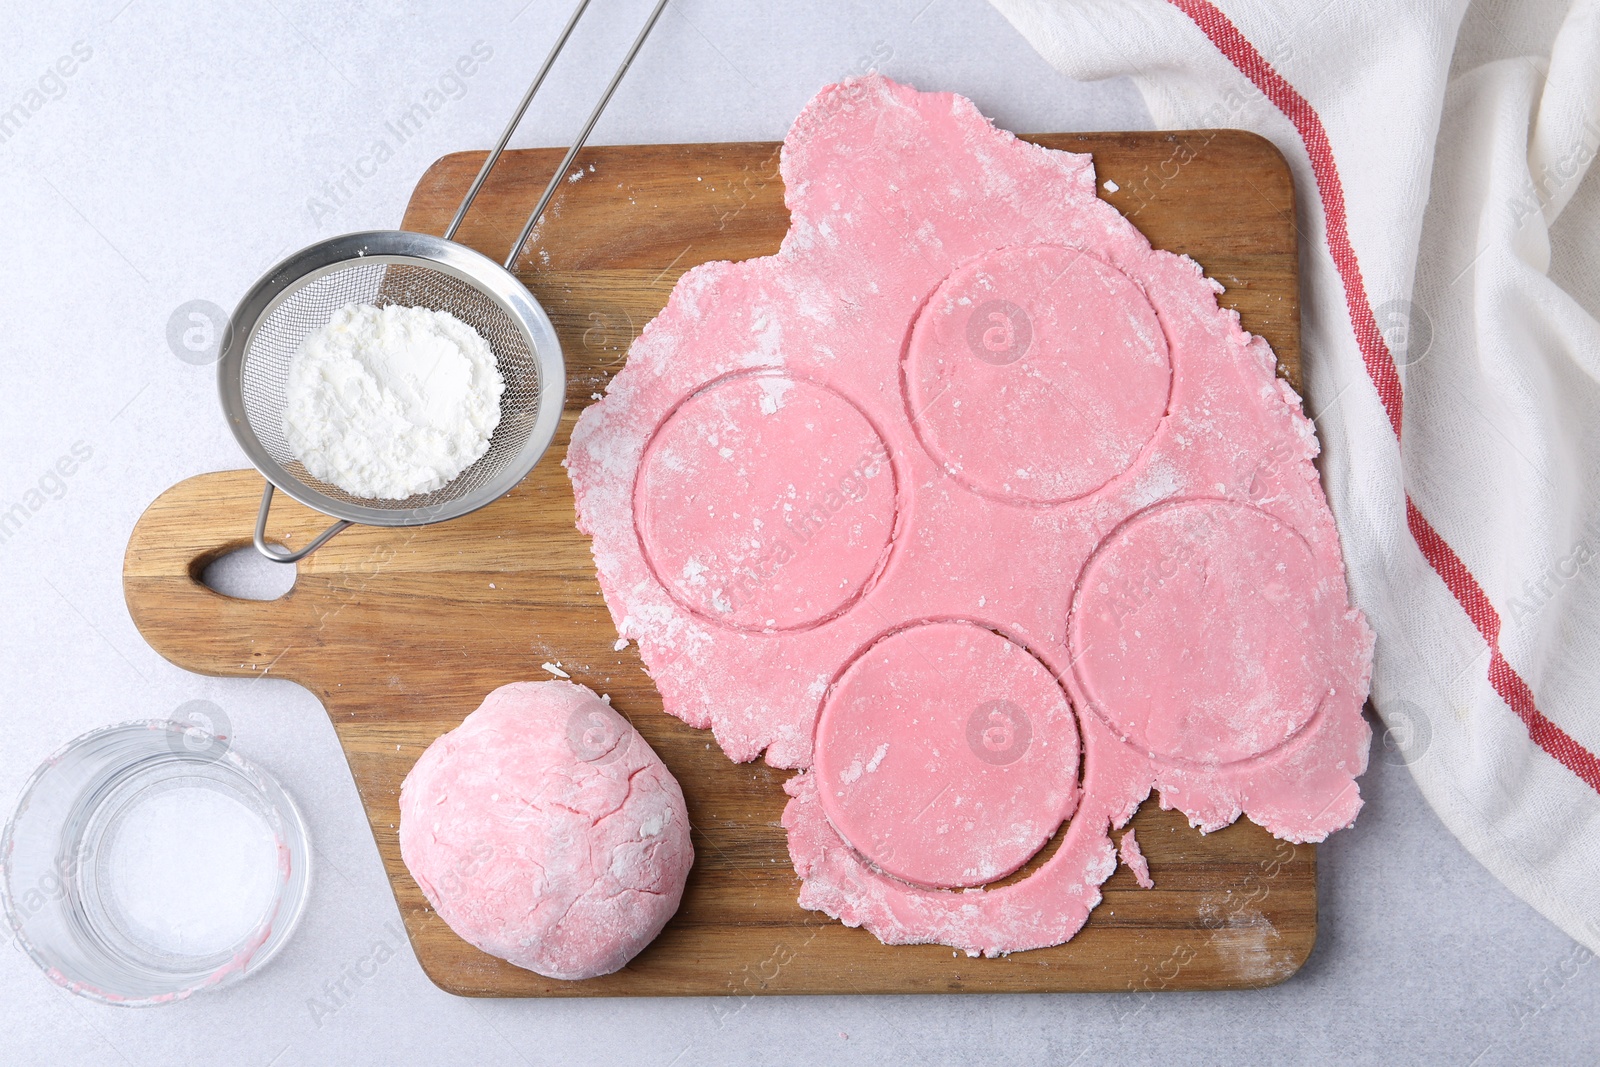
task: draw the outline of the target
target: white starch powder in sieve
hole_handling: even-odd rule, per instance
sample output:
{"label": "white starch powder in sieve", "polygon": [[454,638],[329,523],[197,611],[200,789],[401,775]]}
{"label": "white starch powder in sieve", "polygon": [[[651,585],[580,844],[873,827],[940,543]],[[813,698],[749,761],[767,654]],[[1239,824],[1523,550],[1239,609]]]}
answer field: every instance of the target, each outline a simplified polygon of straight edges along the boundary
{"label": "white starch powder in sieve", "polygon": [[361,498],[401,499],[439,489],[482,456],[499,421],[504,382],[489,343],[470,326],[445,311],[407,307],[350,304],[338,309],[325,326],[308,337],[292,360],[288,375],[285,432],[289,447],[311,475]]}

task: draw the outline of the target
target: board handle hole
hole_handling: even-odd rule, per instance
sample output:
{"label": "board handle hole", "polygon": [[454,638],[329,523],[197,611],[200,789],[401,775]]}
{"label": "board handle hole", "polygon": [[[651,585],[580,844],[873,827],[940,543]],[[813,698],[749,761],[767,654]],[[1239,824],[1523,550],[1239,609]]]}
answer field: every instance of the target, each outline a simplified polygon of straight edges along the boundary
{"label": "board handle hole", "polygon": [[200,583],[221,595],[243,600],[268,601],[280,599],[292,589],[297,577],[297,567],[272,561],[266,558],[250,544],[220,554],[205,562],[196,575]]}

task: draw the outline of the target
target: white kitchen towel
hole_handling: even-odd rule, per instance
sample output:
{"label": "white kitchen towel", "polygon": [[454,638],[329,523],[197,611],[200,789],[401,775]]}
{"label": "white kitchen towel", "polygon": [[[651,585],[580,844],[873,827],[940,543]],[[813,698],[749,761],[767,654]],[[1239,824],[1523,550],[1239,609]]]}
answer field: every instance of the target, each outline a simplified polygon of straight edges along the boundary
{"label": "white kitchen towel", "polygon": [[[1079,80],[1130,74],[1160,127],[1247,127],[1273,140],[1296,171],[1302,248],[1306,401],[1324,446],[1323,475],[1344,545],[1354,596],[1377,633],[1373,701],[1388,727],[1378,758],[1404,759],[1446,825],[1509,887],[1591,950],[1600,951],[1600,330],[1600,178],[1582,181],[1600,142],[1600,0],[1474,4],[1451,0],[1331,0],[1314,4],[1252,0],[993,0],[998,9],[1057,67]],[[1184,164],[1182,153],[1143,179],[1154,190]]]}

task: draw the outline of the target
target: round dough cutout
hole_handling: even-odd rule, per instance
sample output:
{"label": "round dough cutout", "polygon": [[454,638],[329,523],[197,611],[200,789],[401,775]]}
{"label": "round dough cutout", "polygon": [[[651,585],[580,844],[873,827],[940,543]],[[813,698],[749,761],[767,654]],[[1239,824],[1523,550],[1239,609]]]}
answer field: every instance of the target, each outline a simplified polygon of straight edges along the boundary
{"label": "round dough cutout", "polygon": [[1192,500],[1158,506],[1129,520],[1098,547],[1084,570],[1070,624],[1070,642],[1077,676],[1093,706],[1126,741],[1160,757],[1211,765],[1231,763],[1272,751],[1298,732],[1313,716],[1330,687],[1323,645],[1339,620],[1327,618],[1315,557],[1294,529],[1253,506],[1217,500]]}
{"label": "round dough cutout", "polygon": [[954,888],[983,885],[1013,873],[1038,851],[1075,809],[1078,797],[1079,740],[1073,711],[1057,679],[1028,650],[983,626],[963,621],[919,623],[881,638],[850,664],[833,688],[819,718],[814,762],[820,801],[830,823],[845,841],[882,872],[925,887]]}
{"label": "round dough cutout", "polygon": [[924,446],[961,484],[987,497],[1031,504],[1054,504],[1088,495],[1131,467],[1156,431],[1168,404],[1171,374],[1166,338],[1153,308],[1140,287],[1120,271],[1087,252],[1058,244],[1006,247],[976,258],[946,277],[926,303],[912,328],[904,375],[909,414]]}
{"label": "round dough cutout", "polygon": [[825,386],[777,372],[728,377],[694,394],[667,417],[647,447],[635,487],[635,519],[644,554],[660,583],[677,602],[700,618],[740,629],[759,632],[805,629],[842,613],[867,589],[886,561],[895,525],[896,490],[887,447],[867,418],[852,403]]}

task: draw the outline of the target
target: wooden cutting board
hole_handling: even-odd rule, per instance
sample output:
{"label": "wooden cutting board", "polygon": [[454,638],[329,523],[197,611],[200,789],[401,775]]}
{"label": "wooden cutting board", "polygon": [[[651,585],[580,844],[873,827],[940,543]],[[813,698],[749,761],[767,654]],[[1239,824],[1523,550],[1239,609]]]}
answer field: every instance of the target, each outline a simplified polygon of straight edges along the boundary
{"label": "wooden cutting board", "polygon": [[[344,748],[420,964],[435,983],[453,993],[478,996],[697,995],[779,993],[1209,989],[1268,985],[1291,975],[1309,955],[1316,933],[1315,848],[1279,842],[1247,821],[1205,837],[1150,800],[1134,819],[1157,886],[1144,891],[1119,867],[1085,929],[1064,947],[972,960],[941,946],[885,947],[870,934],[801,909],[780,823],[787,772],[729,762],[704,734],[667,715],[632,646],[618,653],[561,463],[572,422],[623,363],[631,339],[663,305],[677,277],[696,263],[774,253],[788,225],[774,143],[596,147],[581,154],[582,177],[563,184],[518,272],[551,315],[565,348],[570,377],[566,417],[549,457],[516,489],[494,505],[450,523],[406,530],[352,527],[301,564],[294,590],[275,602],[238,601],[209,591],[198,579],[210,559],[248,544],[263,482],[255,472],[219,472],[188,479],[159,496],[134,527],[125,559],[125,593],[133,620],[157,652],[186,669],[212,675],[288,677],[323,701]],[[430,909],[402,863],[396,838],[398,788],[418,755],[502,683],[542,677],[541,663],[559,660],[576,680],[612,697],[679,778],[688,801],[697,858],[680,911],[657,941],[620,973],[584,982],[551,981],[484,954],[457,938]],[[1292,182],[1286,164],[1266,140],[1238,131],[1037,136],[1047,146],[1093,152],[1101,178],[1119,186],[1103,193],[1160,247],[1192,255],[1228,289],[1222,299],[1277,350],[1281,372],[1298,385],[1297,255]],[[508,153],[457,238],[501,260],[561,154],[556,149]],[[405,229],[440,233],[484,155],[472,152],[442,158],[422,177],[403,220]],[[279,495],[271,529],[285,545],[304,544],[327,520]]]}

